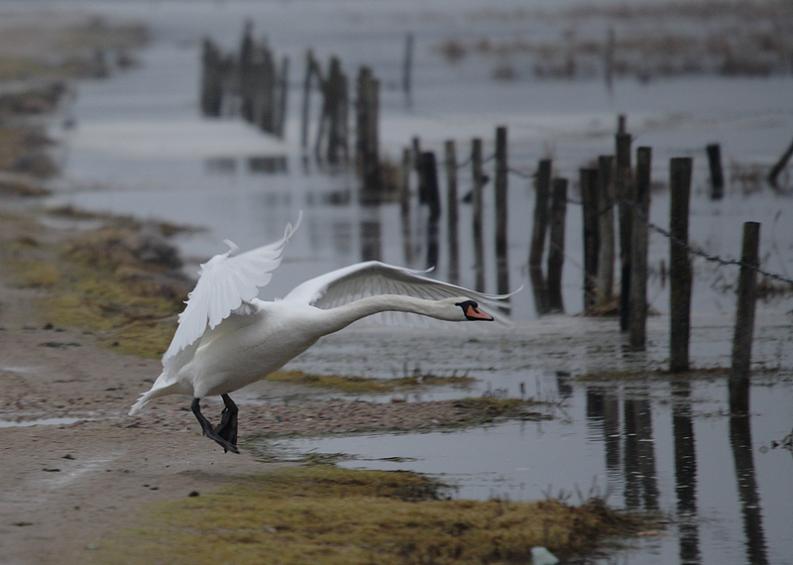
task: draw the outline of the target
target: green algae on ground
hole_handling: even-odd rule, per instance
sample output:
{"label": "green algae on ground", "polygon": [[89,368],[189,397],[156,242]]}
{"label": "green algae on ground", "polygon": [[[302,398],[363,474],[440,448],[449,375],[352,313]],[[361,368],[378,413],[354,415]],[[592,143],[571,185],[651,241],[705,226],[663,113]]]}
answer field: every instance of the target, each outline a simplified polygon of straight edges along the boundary
{"label": "green algae on ground", "polygon": [[438,499],[443,487],[431,479],[415,473],[351,470],[322,465],[283,469],[207,494],[153,505],[138,518],[137,524],[100,543],[93,560],[100,563],[141,562],[206,564],[227,563],[379,563],[460,563],[529,562],[533,546],[542,545],[562,557],[591,550],[606,537],[636,532],[641,520],[609,509],[596,499],[574,507],[556,500],[529,502],[450,500]]}
{"label": "green algae on ground", "polygon": [[396,378],[386,379],[353,376],[333,375],[321,375],[307,374],[300,371],[278,371],[267,376],[266,380],[334,390],[351,394],[382,394],[428,386],[451,386],[463,388],[468,387],[476,380],[466,375],[459,376],[455,375],[444,376],[432,375],[414,375]]}
{"label": "green algae on ground", "polygon": [[6,262],[13,278],[20,286],[47,289],[38,300],[39,310],[46,321],[55,325],[79,328],[97,335],[100,344],[117,348],[123,352],[148,357],[157,357],[165,350],[175,327],[177,313],[181,310],[188,288],[188,282],[173,272],[173,257],[168,254],[166,244],[159,243],[164,251],[138,239],[138,231],[131,228],[104,228],[71,235],[59,243],[44,243],[37,241],[35,245],[20,241],[8,243]]}

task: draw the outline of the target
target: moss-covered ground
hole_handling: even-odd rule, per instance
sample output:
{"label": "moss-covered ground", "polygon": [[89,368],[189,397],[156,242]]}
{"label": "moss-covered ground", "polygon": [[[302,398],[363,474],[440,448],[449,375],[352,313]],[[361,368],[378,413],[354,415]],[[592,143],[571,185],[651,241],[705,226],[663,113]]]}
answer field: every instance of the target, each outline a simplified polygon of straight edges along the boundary
{"label": "moss-covered ground", "polygon": [[608,509],[600,500],[590,500],[576,507],[556,500],[530,502],[442,500],[442,486],[430,478],[407,472],[348,470],[326,465],[282,469],[211,493],[153,505],[140,514],[135,525],[102,542],[95,554],[95,562],[104,563],[234,564],[289,563],[347,564],[364,563],[530,563],[531,548],[542,545],[561,557],[591,550],[606,537],[633,533],[641,526],[641,519]]}

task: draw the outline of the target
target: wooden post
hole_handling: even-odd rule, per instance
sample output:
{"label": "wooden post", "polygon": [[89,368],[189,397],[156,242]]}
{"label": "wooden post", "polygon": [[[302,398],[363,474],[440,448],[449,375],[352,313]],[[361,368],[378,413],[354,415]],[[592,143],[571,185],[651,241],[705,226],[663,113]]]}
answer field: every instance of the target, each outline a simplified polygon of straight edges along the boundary
{"label": "wooden post", "polygon": [[412,101],[412,72],[414,48],[414,37],[413,33],[407,33],[405,40],[405,47],[403,65],[402,87],[405,97],[406,102],[410,105]]}
{"label": "wooden post", "polygon": [[484,177],[482,167],[482,141],[479,137],[472,140],[472,152],[471,156],[472,166],[473,194],[473,213],[472,224],[474,243],[475,267],[475,290],[484,291],[485,284],[484,271],[484,256],[483,235],[482,218]]}
{"label": "wooden post", "polygon": [[689,370],[690,317],[692,276],[690,259],[688,253],[688,230],[692,167],[692,158],[672,158],[670,162],[670,271],[670,372],[683,372]]}
{"label": "wooden post", "polygon": [[[631,203],[633,199],[633,191],[631,177],[631,135],[627,133],[617,133],[616,140],[615,194],[619,203],[618,209],[619,223],[620,257],[620,301],[619,305],[620,327],[623,332],[628,330],[629,311],[631,240]],[[624,126],[624,122],[620,125]]]}
{"label": "wooden post", "polygon": [[508,257],[507,251],[508,247],[507,235],[508,231],[508,179],[507,130],[506,126],[499,126],[496,130],[495,158],[495,246],[497,265],[497,290],[499,294],[509,293],[508,269],[507,265]]}
{"label": "wooden post", "polygon": [[309,125],[310,117],[310,104],[312,81],[314,62],[313,52],[310,48],[306,53],[305,72],[303,86],[302,111],[301,116],[301,147],[305,153],[308,146]]}
{"label": "wooden post", "polygon": [[596,306],[604,310],[608,309],[613,299],[615,238],[614,231],[614,199],[612,178],[613,156],[599,156],[598,161],[598,203],[597,207],[598,215],[599,249],[597,264],[596,287]]}
{"label": "wooden post", "polygon": [[366,150],[367,136],[368,82],[371,76],[371,70],[367,67],[362,65],[359,69],[356,81],[356,137],[355,152],[356,166],[359,176],[364,177],[364,172],[366,169],[367,148]]}
{"label": "wooden post", "polygon": [[759,265],[759,247],[760,223],[754,222],[744,222],[743,227],[743,237],[740,273],[739,277],[737,307],[732,356],[732,367],[729,385],[729,393],[730,411],[732,415],[749,413],[749,398],[750,394],[749,383],[756,300],[757,296],[757,269]]}
{"label": "wooden post", "polygon": [[633,349],[642,350],[646,347],[647,289],[648,224],[649,220],[651,173],[651,161],[652,157],[651,148],[647,147],[639,147],[637,151],[637,177],[632,222],[632,243],[630,301],[630,344]]}
{"label": "wooden post", "polygon": [[408,265],[412,263],[411,222],[410,191],[410,178],[413,167],[412,163],[411,148],[404,148],[402,155],[401,183],[400,200],[400,209],[402,225],[403,243],[403,248],[405,260]]}
{"label": "wooden post", "polygon": [[583,291],[583,310],[585,314],[590,314],[595,303],[595,282],[597,274],[597,264],[599,243],[598,230],[598,213],[597,170],[584,168],[580,170],[580,185],[582,205],[583,247],[584,270]]}
{"label": "wooden post", "polygon": [[711,187],[711,199],[716,200],[723,198],[724,188],[724,179],[721,160],[720,144],[709,144],[706,149],[708,160],[710,173]]}
{"label": "wooden post", "polygon": [[344,156],[344,162],[348,164],[350,160],[349,137],[349,83],[348,76],[340,70],[338,78],[338,123],[340,148]]}
{"label": "wooden post", "polygon": [[340,62],[337,56],[333,56],[330,60],[325,87],[326,104],[327,108],[328,125],[327,162],[334,165],[339,163],[342,143],[341,140],[341,116],[339,111],[340,105],[340,97],[342,88],[340,83],[341,75]]}
{"label": "wooden post", "polygon": [[627,117],[623,114],[619,114],[617,122],[617,134],[627,134]]}
{"label": "wooden post", "polygon": [[436,159],[434,152],[428,151],[421,154],[421,177],[427,193],[427,205],[429,206],[431,222],[437,222],[440,216],[441,208]]}
{"label": "wooden post", "polygon": [[543,159],[538,162],[538,167],[535,179],[535,203],[533,220],[532,235],[529,257],[529,267],[533,269],[541,268],[548,222],[549,200],[551,184],[552,161],[549,159]]}
{"label": "wooden post", "polygon": [[563,178],[553,179],[553,188],[550,213],[549,248],[547,264],[547,296],[549,312],[564,312],[562,292],[561,288],[564,258],[566,210],[567,204],[567,180]]}
{"label": "wooden post", "polygon": [[282,139],[285,137],[285,131],[288,107],[289,70],[289,58],[284,56],[282,60],[280,71],[279,87],[278,91],[279,95],[276,128],[275,134]]}
{"label": "wooden post", "polygon": [[458,230],[458,209],[457,164],[455,142],[452,140],[447,140],[444,145],[445,157],[445,168],[447,184],[447,233],[449,249],[449,282],[458,283],[459,279],[459,253]]}
{"label": "wooden post", "polygon": [[251,20],[247,19],[244,24],[244,29],[239,48],[237,68],[237,79],[240,98],[240,111],[243,119],[249,122],[253,122],[255,109],[254,102],[256,83],[258,77],[255,77],[254,52],[257,49],[252,36],[253,30],[253,24]]}
{"label": "wooden post", "polygon": [[221,115],[222,101],[222,82],[223,78],[221,74],[221,56],[219,50],[210,39],[204,38],[202,45],[202,70],[200,103],[203,116],[213,117],[217,117]]}
{"label": "wooden post", "polygon": [[788,162],[793,156],[793,141],[791,143],[779,159],[774,165],[769,173],[767,180],[772,187],[777,187],[778,177],[785,168]]}
{"label": "wooden post", "polygon": [[367,143],[369,170],[366,179],[366,184],[379,194],[382,188],[382,183],[379,156],[379,115],[380,103],[379,99],[380,89],[380,81],[373,77],[369,82],[369,91],[368,98],[369,104],[368,115],[368,138]]}

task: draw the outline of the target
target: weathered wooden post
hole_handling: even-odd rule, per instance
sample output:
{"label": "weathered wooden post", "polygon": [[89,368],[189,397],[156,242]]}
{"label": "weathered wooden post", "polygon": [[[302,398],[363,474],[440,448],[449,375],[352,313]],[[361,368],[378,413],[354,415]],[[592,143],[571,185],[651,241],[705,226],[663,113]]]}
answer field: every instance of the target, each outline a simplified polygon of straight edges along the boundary
{"label": "weathered wooden post", "polygon": [[651,165],[652,153],[650,147],[639,147],[637,151],[637,172],[632,221],[632,247],[631,268],[629,341],[632,349],[643,350],[646,346],[647,290],[648,224],[649,220],[651,173]]}
{"label": "weathered wooden post", "polygon": [[430,151],[426,151],[421,154],[421,175],[427,196],[427,203],[430,213],[430,221],[437,222],[440,216],[441,207],[436,158],[434,152]]}
{"label": "weathered wooden post", "polygon": [[711,185],[711,199],[716,200],[723,198],[724,190],[724,179],[721,158],[720,144],[709,144],[706,148],[707,156],[709,165]]}
{"label": "weathered wooden post", "polygon": [[310,117],[310,105],[312,82],[314,63],[313,51],[309,48],[306,52],[305,69],[302,98],[301,129],[301,147],[305,153],[308,146],[309,125]]}
{"label": "weathered wooden post", "polygon": [[598,215],[599,249],[597,262],[596,289],[596,306],[604,311],[609,308],[613,298],[614,274],[614,253],[615,247],[614,224],[614,201],[612,177],[613,157],[609,156],[599,156],[598,161],[598,203],[597,207]]}
{"label": "weathered wooden post", "polygon": [[543,159],[539,161],[534,183],[535,189],[535,203],[533,219],[532,235],[530,247],[529,260],[530,269],[541,268],[548,222],[549,201],[551,185],[552,162],[551,159]]}
{"label": "weathered wooden post", "polygon": [[261,66],[257,73],[261,73],[260,85],[261,93],[261,110],[257,121],[260,128],[264,131],[270,133],[274,133],[275,129],[275,110],[277,101],[275,90],[277,79],[277,72],[272,52],[266,45],[261,47]]}
{"label": "weathered wooden post", "polygon": [[580,187],[582,204],[583,248],[584,277],[583,284],[583,310],[585,314],[590,314],[595,303],[595,282],[597,274],[597,266],[599,242],[598,231],[598,202],[597,169],[582,168],[580,172]]}
{"label": "weathered wooden post", "polygon": [[402,154],[401,182],[400,199],[400,209],[402,225],[403,243],[403,250],[406,263],[411,265],[413,258],[411,236],[411,217],[410,194],[410,178],[413,167],[413,161],[410,148],[404,148]]}
{"label": "weathered wooden post", "polygon": [[549,249],[547,264],[547,299],[549,312],[564,312],[562,292],[562,278],[564,258],[566,210],[567,206],[567,180],[563,178],[553,179],[553,188],[550,212]]}
{"label": "weathered wooden post", "polygon": [[379,81],[373,77],[371,70],[367,67],[361,67],[358,78],[357,117],[357,141],[356,145],[364,187],[372,194],[380,195],[381,183],[379,156]]}
{"label": "weathered wooden post", "polygon": [[471,158],[473,189],[473,211],[472,226],[474,242],[475,270],[475,290],[483,291],[485,286],[484,265],[483,224],[483,198],[484,176],[482,168],[482,141],[479,137],[472,140],[472,151]]}
{"label": "weathered wooden post", "polygon": [[688,253],[688,229],[692,166],[692,158],[672,158],[670,162],[670,284],[670,372],[683,372],[689,370],[690,315],[692,280],[691,262]]}
{"label": "weathered wooden post", "polygon": [[403,64],[402,87],[405,97],[406,102],[410,105],[412,100],[412,72],[414,49],[414,37],[413,33],[407,33],[405,40],[405,46]]}
{"label": "weathered wooden post", "polygon": [[[631,135],[627,133],[616,133],[616,144],[615,193],[618,204],[620,253],[620,300],[619,304],[620,324],[621,331],[627,331],[629,323],[630,266],[631,252],[631,203],[633,199],[633,193],[631,175]],[[621,119],[620,127],[624,128],[624,120]]]}
{"label": "weathered wooden post", "polygon": [[767,178],[768,182],[771,186],[776,188],[778,185],[778,177],[785,168],[788,162],[793,156],[793,142],[792,142],[783,153],[771,169]]}
{"label": "weathered wooden post", "polygon": [[285,131],[288,107],[289,70],[289,58],[285,55],[282,59],[280,70],[279,86],[278,91],[279,95],[276,126],[276,135],[282,139],[285,137]]}
{"label": "weathered wooden post", "polygon": [[368,87],[369,91],[368,96],[369,107],[368,112],[368,128],[367,135],[368,139],[367,144],[369,169],[366,181],[369,186],[379,194],[382,188],[382,182],[379,155],[379,135],[380,81],[372,76]]}
{"label": "weathered wooden post", "polygon": [[249,122],[254,122],[255,102],[254,102],[256,83],[254,60],[254,52],[256,48],[253,38],[253,24],[251,20],[247,19],[244,24],[244,28],[239,47],[237,67],[237,77],[238,89],[240,97],[240,111],[243,119]]}
{"label": "weathered wooden post", "polygon": [[220,62],[221,57],[218,49],[210,39],[204,38],[202,45],[202,66],[201,89],[200,103],[202,114],[209,117],[217,117],[221,115],[223,93],[222,90],[222,82],[223,78],[221,73]]}
{"label": "weathered wooden post", "polygon": [[759,249],[760,223],[754,222],[744,222],[743,227],[743,237],[740,274],[739,275],[737,306],[732,355],[732,368],[730,376],[729,391],[730,412],[734,415],[739,414],[745,415],[749,413],[749,402],[750,390],[749,385],[752,345],[754,329],[755,308],[757,296],[757,269],[759,265]]}
{"label": "weathered wooden post", "polygon": [[340,152],[343,144],[341,138],[342,128],[340,110],[340,99],[342,92],[340,60],[334,55],[330,60],[327,78],[325,82],[324,93],[326,97],[326,103],[328,123],[327,162],[334,165],[339,163],[340,157]]}
{"label": "weathered wooden post", "polygon": [[535,202],[533,218],[532,235],[529,256],[529,271],[537,314],[542,315],[548,312],[548,307],[546,281],[542,271],[542,264],[546,235],[548,228],[549,203],[551,188],[552,160],[548,159],[543,159],[539,161],[534,181],[535,193]]}
{"label": "weathered wooden post", "polygon": [[454,140],[447,140],[444,145],[445,157],[445,168],[447,184],[447,233],[449,249],[449,281],[456,284],[459,280],[459,253],[458,230],[458,200],[456,147]]}
{"label": "weathered wooden post", "polygon": [[356,142],[355,147],[356,165],[359,175],[363,178],[366,167],[365,161],[367,153],[366,147],[367,139],[367,115],[368,103],[367,99],[368,91],[368,83],[371,77],[371,70],[367,67],[362,65],[359,69],[356,81]]}
{"label": "weathered wooden post", "polygon": [[509,292],[508,268],[508,235],[508,160],[507,149],[508,139],[506,126],[499,126],[496,130],[495,157],[495,245],[497,265],[497,291],[501,294]]}

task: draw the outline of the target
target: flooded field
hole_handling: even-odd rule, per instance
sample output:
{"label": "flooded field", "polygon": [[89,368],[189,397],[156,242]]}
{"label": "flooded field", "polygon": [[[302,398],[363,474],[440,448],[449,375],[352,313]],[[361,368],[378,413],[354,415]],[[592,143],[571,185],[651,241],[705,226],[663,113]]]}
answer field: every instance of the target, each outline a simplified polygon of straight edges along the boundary
{"label": "flooded field", "polygon": [[[482,136],[489,156],[496,125],[509,126],[509,164],[518,172],[509,177],[508,266],[510,288],[528,287],[511,299],[513,325],[470,329],[434,325],[429,329],[385,328],[356,324],[349,331],[326,338],[286,367],[306,373],[391,378],[417,372],[436,375],[466,374],[476,379],[471,387],[355,397],[385,403],[481,396],[542,399],[552,420],[512,421],[444,432],[358,435],[250,441],[256,449],[286,460],[319,454],[338,457],[340,466],[424,472],[451,484],[456,498],[530,500],[554,495],[575,502],[590,495],[604,496],[614,507],[659,512],[667,528],[593,563],[786,563],[793,552],[793,452],[780,446],[793,429],[793,294],[783,291],[758,302],[750,417],[730,418],[725,367],[730,366],[737,269],[694,260],[691,373],[674,379],[668,375],[668,240],[654,233],[650,238],[648,295],[651,311],[647,352],[631,352],[615,318],[582,318],[582,217],[578,206],[568,206],[563,292],[566,315],[539,317],[528,284],[527,262],[535,193],[529,179],[539,158],[553,157],[555,175],[570,178],[572,198],[578,198],[578,170],[600,155],[613,153],[616,114],[625,114],[636,145],[653,147],[651,222],[669,226],[668,162],[672,156],[695,157],[689,240],[709,253],[732,259],[739,254],[742,221],[761,221],[761,256],[764,269],[789,277],[793,274],[793,200],[789,185],[773,192],[761,178],[788,143],[793,126],[793,76],[777,71],[764,78],[701,73],[648,81],[617,77],[610,89],[596,76],[541,80],[519,63],[511,80],[492,79],[492,58],[473,56],[453,65],[438,46],[474,27],[478,38],[564,37],[563,9],[583,9],[586,33],[602,37],[613,21],[585,17],[587,2],[503,2],[496,8],[484,0],[387,2],[112,2],[63,2],[71,8],[142,21],[152,30],[152,42],[140,55],[140,65],[109,80],[78,82],[74,99],[50,127],[63,174],[51,182],[54,194],[46,204],[123,214],[207,228],[175,237],[192,276],[198,263],[223,250],[226,237],[246,250],[279,237],[286,222],[304,213],[303,225],[266,294],[280,297],[303,279],[361,260],[375,259],[416,268],[437,267],[432,275],[444,280],[449,274],[449,241],[443,236],[434,262],[426,234],[427,210],[413,202],[410,230],[405,234],[398,204],[361,205],[359,180],[351,169],[326,170],[303,158],[298,141],[302,52],[310,47],[323,59],[335,53],[349,70],[369,63],[383,80],[381,134],[383,155],[394,163],[415,135],[426,149],[441,151],[444,139],[456,140],[460,162],[467,158],[471,137]],[[284,141],[262,134],[236,118],[204,119],[197,112],[201,38],[208,35],[228,49],[236,46],[246,16],[276,51],[295,61]],[[485,187],[485,291],[496,290],[493,183]],[[721,142],[728,179],[724,200],[710,200],[705,145]],[[475,285],[470,205],[460,204],[460,284]],[[401,53],[406,32],[416,36],[415,92],[409,105],[399,89]],[[240,401],[265,409],[268,402],[285,402],[281,389],[272,396],[257,388],[240,395]],[[468,170],[460,172],[460,195],[468,193],[472,183]],[[73,423],[65,418],[34,422],[41,425]],[[1,428],[30,425],[2,420]]]}

